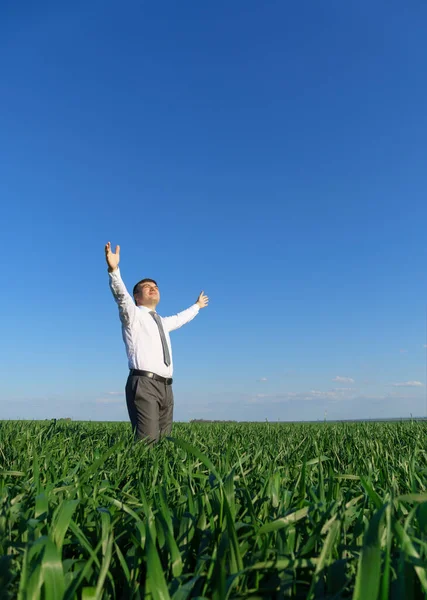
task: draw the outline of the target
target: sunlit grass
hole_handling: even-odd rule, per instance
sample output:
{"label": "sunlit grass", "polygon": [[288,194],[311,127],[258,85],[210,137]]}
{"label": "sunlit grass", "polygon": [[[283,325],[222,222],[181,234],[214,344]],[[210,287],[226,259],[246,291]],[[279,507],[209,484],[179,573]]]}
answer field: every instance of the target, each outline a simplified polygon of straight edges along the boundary
{"label": "sunlit grass", "polygon": [[190,598],[222,600],[228,598],[355,598],[359,600],[427,598],[427,422],[398,423],[272,424],[175,424],[172,437],[151,449],[133,443],[129,425],[120,423],[0,422],[0,598],[37,599],[142,598],[183,600]]}

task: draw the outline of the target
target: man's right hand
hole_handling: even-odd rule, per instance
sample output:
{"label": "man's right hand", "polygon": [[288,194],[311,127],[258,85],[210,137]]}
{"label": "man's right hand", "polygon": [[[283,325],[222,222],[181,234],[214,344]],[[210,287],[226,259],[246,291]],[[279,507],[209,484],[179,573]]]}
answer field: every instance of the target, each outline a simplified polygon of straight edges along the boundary
{"label": "man's right hand", "polygon": [[116,246],[116,250],[114,254],[111,250],[111,244],[112,243],[108,242],[105,247],[105,251],[106,259],[108,266],[108,271],[112,272],[113,271],[117,269],[120,259],[120,246],[118,245]]}

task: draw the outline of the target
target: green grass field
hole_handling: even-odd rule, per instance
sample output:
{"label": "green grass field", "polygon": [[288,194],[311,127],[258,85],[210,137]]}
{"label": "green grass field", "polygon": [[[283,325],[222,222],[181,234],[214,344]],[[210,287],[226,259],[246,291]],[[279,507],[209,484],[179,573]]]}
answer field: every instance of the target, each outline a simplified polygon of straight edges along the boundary
{"label": "green grass field", "polygon": [[175,424],[171,438],[150,449],[132,442],[128,423],[0,422],[0,599],[35,600],[141,598],[183,600],[190,598],[222,600],[228,598],[353,598],[361,600],[427,598],[427,421],[386,423],[250,424]]}

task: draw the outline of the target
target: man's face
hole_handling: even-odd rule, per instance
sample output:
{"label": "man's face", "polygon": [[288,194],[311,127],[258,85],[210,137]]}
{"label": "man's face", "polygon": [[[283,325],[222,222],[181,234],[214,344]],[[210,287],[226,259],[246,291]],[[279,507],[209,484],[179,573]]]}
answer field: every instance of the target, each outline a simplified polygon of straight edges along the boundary
{"label": "man's face", "polygon": [[138,305],[152,306],[156,306],[160,300],[160,293],[157,285],[152,282],[146,282],[139,287],[139,294],[137,298]]}

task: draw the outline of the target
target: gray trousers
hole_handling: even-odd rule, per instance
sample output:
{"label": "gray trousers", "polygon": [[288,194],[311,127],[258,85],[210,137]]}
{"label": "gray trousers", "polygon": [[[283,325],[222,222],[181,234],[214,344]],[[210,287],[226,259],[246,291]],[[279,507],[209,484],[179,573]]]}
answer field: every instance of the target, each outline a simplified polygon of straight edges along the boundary
{"label": "gray trousers", "polygon": [[127,405],[130,420],[135,434],[135,438],[139,440],[144,440],[148,443],[153,444],[157,442],[161,436],[170,435],[172,427],[174,400],[172,386],[152,379],[148,377],[142,376],[129,375],[125,388]]}

